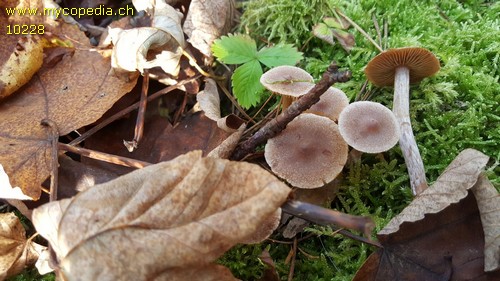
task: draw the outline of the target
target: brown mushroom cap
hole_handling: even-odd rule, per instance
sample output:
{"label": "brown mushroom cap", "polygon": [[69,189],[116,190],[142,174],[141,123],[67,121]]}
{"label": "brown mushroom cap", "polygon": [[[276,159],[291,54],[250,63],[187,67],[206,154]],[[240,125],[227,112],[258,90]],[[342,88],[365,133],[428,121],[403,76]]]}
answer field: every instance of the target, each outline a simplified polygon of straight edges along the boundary
{"label": "brown mushroom cap", "polygon": [[339,132],[338,127],[333,121],[328,118],[308,113],[303,113],[290,122],[285,129],[276,137],[269,139],[265,147],[265,158],[273,172],[290,183],[291,185],[302,188],[317,188],[333,180],[342,170],[347,160],[348,147]]}
{"label": "brown mushroom cap", "polygon": [[312,113],[323,116],[327,117],[334,121],[337,121],[340,113],[349,103],[349,99],[343,91],[337,88],[330,87],[320,98],[320,101],[311,106],[306,112],[308,113]]}
{"label": "brown mushroom cap", "polygon": [[423,48],[415,47],[407,47],[403,48],[389,49],[381,53],[372,59],[365,68],[365,73],[368,79],[374,84],[380,87],[385,86],[390,86],[394,85],[394,79],[396,68],[401,67],[408,67],[410,74],[410,82],[411,84],[420,82],[421,80],[434,74],[440,69],[440,63],[433,53]]}
{"label": "brown mushroom cap", "polygon": [[346,142],[355,149],[363,152],[372,153],[377,153],[389,150],[398,142],[400,135],[399,126],[395,117],[391,110],[378,103],[367,101],[353,102],[341,112],[338,123],[340,132]]}
{"label": "brown mushroom cap", "polygon": [[279,94],[288,96],[297,97],[301,96],[305,94],[314,86],[313,81],[313,77],[308,73],[304,70],[300,68],[292,66],[279,66],[271,69],[263,74],[260,79],[261,84],[266,88],[271,91]]}

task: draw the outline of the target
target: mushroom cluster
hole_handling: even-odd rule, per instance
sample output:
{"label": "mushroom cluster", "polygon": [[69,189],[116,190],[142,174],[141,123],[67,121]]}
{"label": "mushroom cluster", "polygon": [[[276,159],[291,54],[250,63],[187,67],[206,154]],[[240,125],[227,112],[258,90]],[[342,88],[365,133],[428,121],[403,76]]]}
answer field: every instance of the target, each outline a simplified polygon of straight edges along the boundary
{"label": "mushroom cluster", "polygon": [[[361,152],[376,153],[388,150],[396,144],[399,138],[399,129],[394,114],[388,109],[380,104],[372,102],[357,102],[350,104],[346,94],[338,89],[331,87],[321,97],[319,101],[289,123],[285,129],[276,137],[269,139],[265,147],[265,159],[273,172],[295,187],[308,189],[321,187],[335,179],[341,172],[347,160],[348,152],[348,145]],[[284,95],[283,99],[291,99],[300,97],[313,88],[312,77],[302,69],[290,66],[282,66],[274,68],[263,74],[260,80],[263,85],[272,92]]]}

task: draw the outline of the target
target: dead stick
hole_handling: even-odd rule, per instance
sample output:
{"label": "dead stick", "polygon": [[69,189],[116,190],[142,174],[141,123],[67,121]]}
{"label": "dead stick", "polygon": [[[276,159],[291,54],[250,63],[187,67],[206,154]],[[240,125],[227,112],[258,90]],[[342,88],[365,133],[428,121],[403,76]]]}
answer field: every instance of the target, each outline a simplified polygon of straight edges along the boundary
{"label": "dead stick", "polygon": [[134,137],[132,141],[125,141],[124,139],[124,144],[128,151],[131,152],[138,147],[138,142],[143,138],[144,125],[145,115],[147,103],[147,99],[149,83],[149,74],[148,70],[144,70],[143,79],[139,104],[139,108],[134,132]]}
{"label": "dead stick", "polygon": [[50,131],[49,136],[51,143],[51,156],[52,164],[50,184],[50,190],[49,201],[51,202],[57,200],[58,184],[58,165],[59,167],[58,158],[58,145],[59,131],[56,123],[49,119],[43,119],[40,125],[48,127]]}
{"label": "dead stick", "polygon": [[125,157],[100,152],[74,146],[62,143],[59,143],[58,146],[60,150],[66,151],[78,154],[82,156],[115,164],[123,166],[137,168],[142,168],[151,165],[151,163]]}
{"label": "dead stick", "polygon": [[[334,225],[338,227],[361,231],[366,237],[370,237],[370,234],[375,226],[371,218],[367,217],[355,216],[328,209],[312,204],[304,202],[292,200],[289,200],[281,206],[282,210],[287,213],[320,225],[329,226]],[[340,230],[339,233],[355,239],[376,246],[380,245],[368,239],[360,239],[361,237],[355,235],[344,230]]]}
{"label": "dead stick", "polygon": [[[138,108],[140,102],[138,102],[124,109],[103,121],[78,137],[69,143],[69,145],[76,145],[80,143],[98,131],[111,123],[116,120]],[[169,86],[153,94],[147,98],[147,101],[150,102],[155,99],[176,89],[201,77],[201,75],[198,75],[191,78],[183,80],[174,85]]]}
{"label": "dead stick", "polygon": [[270,121],[265,125],[251,137],[236,148],[231,158],[233,160],[241,160],[248,154],[254,151],[257,146],[262,144],[267,140],[279,134],[293,119],[304,111],[310,108],[314,104],[319,101],[321,95],[332,85],[337,82],[347,82],[351,77],[351,71],[338,71],[338,67],[334,61],[323,75],[321,80],[305,95],[296,101],[274,119]]}

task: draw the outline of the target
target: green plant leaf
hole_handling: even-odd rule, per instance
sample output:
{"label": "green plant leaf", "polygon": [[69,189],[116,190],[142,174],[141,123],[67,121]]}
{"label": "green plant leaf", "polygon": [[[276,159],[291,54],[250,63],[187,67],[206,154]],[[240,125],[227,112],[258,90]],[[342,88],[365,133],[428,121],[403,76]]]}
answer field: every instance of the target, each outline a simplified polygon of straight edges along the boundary
{"label": "green plant leaf", "polygon": [[242,64],[250,61],[256,58],[257,54],[257,49],[255,41],[248,36],[241,34],[235,35],[223,36],[219,39],[215,40],[211,48],[212,52],[218,59],[224,63],[231,64]]}
{"label": "green plant leaf", "polygon": [[300,52],[294,47],[290,44],[283,44],[270,47],[264,47],[257,53],[257,57],[260,62],[269,67],[274,67],[282,65],[296,65],[303,57],[301,52]]}
{"label": "green plant leaf", "polygon": [[235,70],[232,76],[232,80],[233,92],[239,104],[246,109],[259,103],[261,96],[261,94],[264,88],[259,81],[260,77],[263,73],[260,63],[256,60],[252,60],[242,65]]}

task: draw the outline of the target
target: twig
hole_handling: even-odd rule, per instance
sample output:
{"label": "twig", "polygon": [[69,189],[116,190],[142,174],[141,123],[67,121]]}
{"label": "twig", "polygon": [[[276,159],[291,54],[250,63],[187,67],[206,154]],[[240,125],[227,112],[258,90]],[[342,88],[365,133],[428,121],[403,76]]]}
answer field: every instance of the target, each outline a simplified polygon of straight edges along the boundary
{"label": "twig", "polygon": [[371,232],[375,226],[371,218],[367,217],[355,216],[328,209],[312,204],[304,202],[292,200],[289,200],[281,206],[282,210],[285,212],[313,222],[322,225],[329,225],[333,224],[342,228],[346,228],[362,232],[367,237],[369,237]]}
{"label": "twig", "polygon": [[135,126],[134,137],[132,141],[123,141],[125,146],[129,152],[131,152],[138,147],[138,142],[143,138],[144,125],[145,115],[147,103],[147,99],[149,83],[149,74],[148,70],[144,70],[142,86],[138,113]]}
{"label": "twig", "polygon": [[[138,108],[139,108],[140,101],[124,109],[103,121],[78,137],[69,143],[69,145],[76,145],[80,143],[98,131],[116,120]],[[155,99],[176,89],[199,78],[202,75],[198,75],[191,78],[183,80],[174,85],[165,88],[153,94],[147,98],[147,101],[150,102]]]}
{"label": "twig", "polygon": [[367,39],[381,52],[383,52],[383,50],[363,29],[352,20],[348,17],[342,13],[338,10],[337,9],[337,13],[343,17],[352,25]]}
{"label": "twig", "polygon": [[52,164],[50,184],[50,193],[49,198],[50,202],[57,200],[58,184],[58,165],[59,167],[58,158],[58,145],[59,131],[56,123],[49,119],[44,119],[41,121],[41,125],[49,128],[50,132],[49,134],[49,138],[51,142],[51,156]]}
{"label": "twig", "polygon": [[339,71],[335,61],[328,68],[326,72],[323,74],[322,78],[310,91],[295,102],[274,119],[271,120],[254,134],[253,136],[238,146],[232,156],[231,160],[240,160],[253,151],[259,145],[263,144],[266,140],[275,136],[281,132],[294,118],[304,111],[310,108],[314,104],[319,101],[321,95],[332,85],[337,82],[345,82],[349,80],[351,76],[351,71]]}
{"label": "twig", "polygon": [[374,23],[375,28],[377,33],[377,37],[379,42],[379,46],[382,46],[382,38],[379,25],[376,17],[375,14],[372,14],[372,19]]}
{"label": "twig", "polygon": [[104,153],[83,148],[77,147],[62,143],[59,143],[58,146],[60,150],[62,150],[78,154],[82,156],[115,164],[128,167],[137,168],[142,168],[151,165],[151,163],[125,157]]}
{"label": "twig", "polygon": [[297,238],[295,237],[293,242],[293,246],[292,250],[293,252],[291,261],[290,266],[290,268],[288,276],[288,281],[292,281],[293,280],[295,264],[296,260],[297,250]]}

